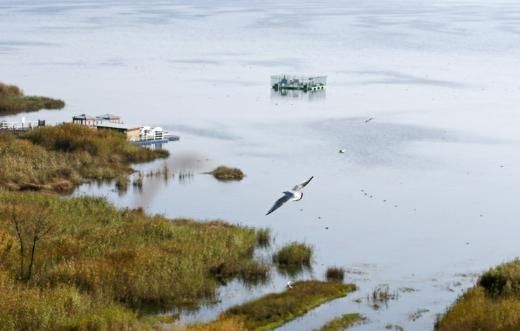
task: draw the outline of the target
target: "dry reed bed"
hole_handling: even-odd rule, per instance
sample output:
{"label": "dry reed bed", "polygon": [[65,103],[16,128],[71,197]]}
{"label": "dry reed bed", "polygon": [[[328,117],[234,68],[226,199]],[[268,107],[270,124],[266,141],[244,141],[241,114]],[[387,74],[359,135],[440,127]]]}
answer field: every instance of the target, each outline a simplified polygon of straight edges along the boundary
{"label": "dry reed bed", "polygon": [[492,269],[482,275],[478,281],[476,286],[470,289],[457,300],[454,305],[447,310],[436,322],[436,330],[445,331],[479,330],[484,331],[507,331],[520,330],[520,260],[515,260]]}
{"label": "dry reed bed", "polygon": [[[253,253],[258,241],[258,232],[253,229],[234,226],[221,221],[198,222],[186,219],[169,220],[159,216],[147,216],[136,210],[118,210],[101,198],[83,198],[64,199],[54,195],[39,193],[0,191],[0,284],[2,295],[0,306],[0,330],[23,329],[53,330],[68,329],[118,330],[142,325],[138,315],[139,308],[145,305],[161,308],[197,305],[214,297],[219,282],[211,272],[216,266],[225,265],[237,275],[257,275],[266,271],[265,266],[253,260]],[[50,230],[38,241],[32,274],[28,277],[26,272],[31,250],[27,248],[22,256],[20,252],[21,243],[30,248],[37,224],[44,221]],[[13,219],[13,212],[22,228],[22,242],[18,238]],[[21,256],[25,259],[25,267],[20,270]]]}

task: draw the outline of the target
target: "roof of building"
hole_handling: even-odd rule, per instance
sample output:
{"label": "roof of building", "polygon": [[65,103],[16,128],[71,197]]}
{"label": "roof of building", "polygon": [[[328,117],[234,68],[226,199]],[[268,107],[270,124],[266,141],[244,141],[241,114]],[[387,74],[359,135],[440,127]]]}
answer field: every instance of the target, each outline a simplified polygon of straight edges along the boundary
{"label": "roof of building", "polygon": [[112,114],[104,114],[97,116],[98,118],[107,119],[120,119],[120,116],[119,116]]}
{"label": "roof of building", "polygon": [[120,130],[134,130],[139,129],[143,126],[138,125],[134,125],[119,123],[100,123],[96,125],[99,128],[115,129]]}
{"label": "roof of building", "polygon": [[77,115],[73,117],[73,120],[77,120],[75,119],[82,120],[94,120],[97,118],[95,117],[90,115],[84,114],[79,114],[81,115]]}

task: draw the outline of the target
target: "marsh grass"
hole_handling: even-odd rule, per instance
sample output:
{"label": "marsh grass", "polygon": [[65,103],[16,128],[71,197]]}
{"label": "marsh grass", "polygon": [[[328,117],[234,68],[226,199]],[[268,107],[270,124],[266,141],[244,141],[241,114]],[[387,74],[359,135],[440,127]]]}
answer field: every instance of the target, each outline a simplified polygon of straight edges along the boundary
{"label": "marsh grass", "polygon": [[342,284],[335,282],[304,281],[294,283],[292,287],[281,293],[277,293],[269,294],[252,301],[232,307],[222,314],[220,318],[234,318],[243,321],[245,326],[249,330],[272,330],[322,304],[328,301],[345,296],[356,289],[355,285],[351,284]]}
{"label": "marsh grass", "polygon": [[6,115],[10,114],[14,114],[22,112],[26,112],[37,111],[43,109],[62,109],[65,105],[64,101],[50,98],[37,96],[24,96],[23,90],[16,86],[0,83],[0,114]]}
{"label": "marsh grass", "polygon": [[359,314],[355,313],[345,314],[328,322],[319,329],[315,331],[341,331],[345,330],[354,325],[364,321],[364,317]]}
{"label": "marsh grass", "polygon": [[245,175],[240,169],[236,168],[232,168],[224,166],[219,166],[212,171],[208,173],[212,175],[217,179],[222,181],[226,181],[241,180],[245,177]]}
{"label": "marsh grass", "polygon": [[198,323],[187,326],[179,327],[175,327],[170,331],[249,331],[244,325],[243,321],[239,319],[235,318],[219,318],[218,320],[207,323]]}
{"label": "marsh grass", "polygon": [[482,275],[477,282],[476,286],[470,289],[457,300],[446,312],[439,317],[436,323],[436,330],[445,331],[479,330],[484,331],[507,331],[520,330],[520,294],[519,290],[520,262],[518,259],[491,269]]}
{"label": "marsh grass", "polygon": [[399,295],[398,292],[392,292],[390,289],[388,284],[382,284],[377,286],[367,298],[367,300],[374,309],[378,309],[382,307],[388,307],[389,302],[392,300],[397,300]]}
{"label": "marsh grass", "polygon": [[121,192],[126,192],[128,188],[129,180],[127,176],[119,176],[116,178],[115,185],[117,190]]}
{"label": "marsh grass", "polygon": [[342,282],[344,279],[345,270],[343,268],[334,266],[332,267],[327,268],[326,273],[326,279],[329,281],[337,281]]}
{"label": "marsh grass", "polygon": [[[93,327],[89,329],[121,330],[140,323],[137,317],[142,306],[153,306],[167,309],[172,307],[195,306],[214,297],[219,284],[212,272],[215,266],[226,265],[226,277],[238,276],[248,278],[267,272],[266,267],[253,260],[254,250],[258,241],[257,230],[234,226],[221,221],[210,221],[202,223],[187,219],[169,220],[160,216],[147,216],[140,210],[118,210],[103,199],[87,197],[66,199],[50,194],[0,191],[0,258],[0,283],[13,291],[2,291],[0,325],[6,326],[8,330],[15,329],[39,330],[86,329],[78,327],[98,322],[108,326],[104,328]],[[19,268],[18,247],[14,230],[7,220],[12,205],[29,209],[41,204],[47,206],[49,215],[56,223],[56,229],[41,241],[36,255],[32,280],[27,284],[17,281]],[[77,302],[77,309],[65,302]],[[74,294],[70,299],[65,293]]]}
{"label": "marsh grass", "polygon": [[280,265],[285,267],[298,266],[310,266],[313,253],[313,250],[311,246],[303,243],[291,242],[283,247],[273,254],[272,258],[274,262]]}
{"label": "marsh grass", "polygon": [[106,180],[128,175],[131,171],[130,164],[136,162],[144,162],[168,156],[168,152],[147,149],[129,143],[123,135],[105,130],[98,131],[82,126],[70,124],[64,124],[59,126],[38,128],[31,131],[24,135],[20,139],[8,134],[0,134],[0,168],[10,170],[0,172],[0,186],[6,187],[13,190],[35,190],[70,191],[74,186],[87,180]]}
{"label": "marsh grass", "polygon": [[257,232],[257,243],[258,247],[269,247],[271,243],[271,231],[268,229],[258,229]]}

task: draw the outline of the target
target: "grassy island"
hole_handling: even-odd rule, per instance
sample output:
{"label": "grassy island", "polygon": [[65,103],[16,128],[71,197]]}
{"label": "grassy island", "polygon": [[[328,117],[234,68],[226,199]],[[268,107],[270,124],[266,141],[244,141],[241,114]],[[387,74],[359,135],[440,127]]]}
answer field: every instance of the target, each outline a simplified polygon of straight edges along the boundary
{"label": "grassy island", "polygon": [[363,322],[364,318],[360,314],[354,313],[349,314],[345,314],[326,323],[326,324],[316,331],[341,331],[345,330],[354,325],[358,323]]}
{"label": "grassy island", "polygon": [[253,270],[265,270],[263,265],[253,261],[253,252],[258,243],[259,232],[254,229],[234,226],[221,221],[198,222],[187,219],[169,220],[160,216],[148,216],[139,210],[117,209],[101,198],[63,198],[53,194],[0,191],[0,291],[2,295],[0,302],[0,330],[132,330],[149,329],[150,320],[141,319],[140,307],[198,306],[202,302],[213,299],[219,282],[212,270],[221,265],[229,265],[228,277],[250,274]]}
{"label": "grassy island", "polygon": [[223,181],[242,180],[245,176],[245,175],[240,169],[236,168],[232,168],[224,166],[220,166],[208,173],[212,175],[217,179]]}
{"label": "grassy island", "polygon": [[152,150],[129,143],[123,135],[105,130],[94,130],[87,127],[71,124],[62,125],[35,129],[18,138],[8,134],[0,134],[0,169],[6,169],[0,173],[0,186],[15,190],[36,190],[67,191],[83,181],[110,179],[128,175],[133,170],[129,167],[131,163],[148,161],[168,156],[168,152],[163,150]]}
{"label": "grassy island", "polygon": [[252,301],[231,308],[224,312],[221,318],[229,318],[243,321],[244,325],[247,330],[272,330],[322,304],[337,298],[345,296],[356,289],[355,285],[351,284],[343,284],[336,282],[306,281],[301,281],[293,284],[292,287],[281,293],[277,293],[269,294]]}
{"label": "grassy island", "polygon": [[470,289],[458,299],[452,307],[450,307],[446,313],[440,316],[436,324],[436,330],[443,331],[456,331],[469,330],[492,331],[507,331],[520,330],[520,260],[517,260],[498,266],[484,273],[479,279],[475,287]]}
{"label": "grassy island", "polygon": [[25,96],[22,90],[17,86],[0,83],[0,115],[9,115],[24,112],[37,111],[43,109],[61,109],[65,106],[65,102],[61,100],[38,96]]}

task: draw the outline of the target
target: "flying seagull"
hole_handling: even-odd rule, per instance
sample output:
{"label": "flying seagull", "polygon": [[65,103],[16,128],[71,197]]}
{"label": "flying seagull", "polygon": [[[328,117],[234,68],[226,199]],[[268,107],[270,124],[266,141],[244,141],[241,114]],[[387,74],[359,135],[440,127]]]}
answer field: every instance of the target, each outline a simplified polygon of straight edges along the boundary
{"label": "flying seagull", "polygon": [[303,192],[300,191],[313,179],[312,175],[308,180],[297,185],[292,188],[292,190],[287,191],[283,192],[284,195],[276,201],[269,211],[266,214],[266,216],[270,214],[280,207],[286,202],[290,200],[297,201],[301,200],[303,197]]}

